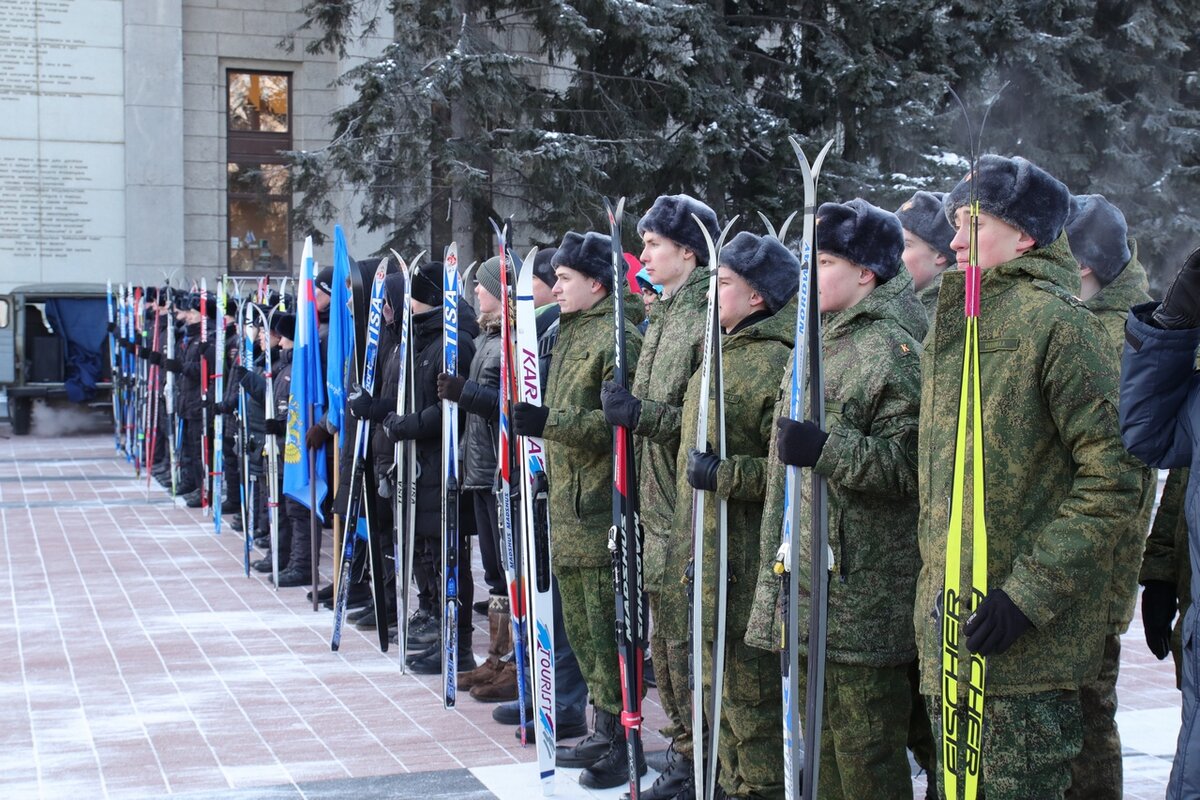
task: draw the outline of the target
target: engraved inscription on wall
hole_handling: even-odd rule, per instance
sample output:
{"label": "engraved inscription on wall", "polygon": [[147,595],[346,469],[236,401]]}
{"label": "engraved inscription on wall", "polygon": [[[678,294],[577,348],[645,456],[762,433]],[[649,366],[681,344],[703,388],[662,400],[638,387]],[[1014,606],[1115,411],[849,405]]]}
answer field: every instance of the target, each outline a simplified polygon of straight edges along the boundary
{"label": "engraved inscription on wall", "polygon": [[122,270],[124,265],[124,68],[122,8],[121,0],[0,0],[0,284],[62,279],[62,275],[44,271],[75,259],[101,260]]}

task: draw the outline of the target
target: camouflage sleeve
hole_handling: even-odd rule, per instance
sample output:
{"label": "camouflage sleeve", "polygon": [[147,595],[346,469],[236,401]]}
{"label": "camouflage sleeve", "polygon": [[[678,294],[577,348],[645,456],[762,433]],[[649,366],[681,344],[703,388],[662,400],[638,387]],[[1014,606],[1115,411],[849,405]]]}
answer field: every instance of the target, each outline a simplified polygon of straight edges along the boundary
{"label": "camouflage sleeve", "polygon": [[613,444],[613,426],[606,422],[602,409],[585,409],[577,407],[550,408],[542,436],[549,440],[569,444],[573,447],[598,452],[611,451]]}
{"label": "camouflage sleeve", "polygon": [[1175,584],[1177,574],[1175,544],[1177,526],[1183,523],[1184,503],[1189,472],[1188,468],[1177,468],[1171,470],[1166,480],[1158,509],[1146,544],[1138,580],[1140,584],[1153,579]]}
{"label": "camouflage sleeve", "polygon": [[831,482],[850,489],[896,497],[917,497],[916,453],[920,395],[920,365],[918,353],[914,350],[892,357],[890,368],[878,383],[878,394],[864,404],[870,411],[858,411],[859,403],[849,403],[840,424],[833,425],[815,468]]}
{"label": "camouflage sleeve", "polygon": [[[720,464],[717,471],[716,494],[729,500],[762,502],[765,496],[768,461],[767,456],[729,455]],[[773,433],[774,417],[774,398],[769,398],[763,404],[760,411],[758,424],[760,441],[768,443]]]}
{"label": "camouflage sleeve", "polygon": [[662,446],[673,449],[678,449],[682,420],[682,406],[647,399],[643,399],[635,433],[639,436],[645,437]]}
{"label": "camouflage sleeve", "polygon": [[[1120,440],[1117,412],[1117,371],[1109,355],[1101,350],[1107,340],[1102,327],[1093,317],[1076,316],[1055,322],[1049,335],[1040,380],[1045,405],[1063,442],[1070,448],[1076,468],[1070,494],[1064,499],[1052,521],[1032,536],[1032,551],[1018,556],[1002,588],[1035,626],[1041,627],[1068,606],[1094,588],[1096,581],[1108,581],[1110,559],[1118,535],[1128,528],[1128,510],[1140,504],[1141,466],[1126,452]],[[1019,447],[1021,430],[1005,432]]]}

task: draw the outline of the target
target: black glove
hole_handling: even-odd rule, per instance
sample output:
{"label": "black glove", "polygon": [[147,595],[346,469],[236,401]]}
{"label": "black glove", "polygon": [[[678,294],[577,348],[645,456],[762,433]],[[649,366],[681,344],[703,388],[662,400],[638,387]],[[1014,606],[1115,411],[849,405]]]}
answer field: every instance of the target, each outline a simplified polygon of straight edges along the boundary
{"label": "black glove", "polygon": [[722,459],[710,452],[702,452],[692,447],[688,452],[686,475],[688,482],[693,488],[705,491],[715,491],[717,487],[717,471]]}
{"label": "black glove", "polygon": [[283,436],[286,432],[286,419],[270,419],[265,421],[265,432],[270,435]]}
{"label": "black glove", "polygon": [[215,403],[214,407],[215,413],[223,415],[233,413],[236,403],[232,400],[222,400]]}
{"label": "black glove", "polygon": [[1003,590],[995,589],[989,593],[973,614],[968,619],[963,631],[967,636],[967,646],[969,650],[982,656],[999,655],[1007,651],[1018,638],[1033,626],[1028,618],[1013,602]]}
{"label": "black glove", "polygon": [[414,438],[403,430],[404,424],[409,415],[400,415],[390,411],[383,420],[381,425],[385,433],[393,443],[412,438]]}
{"label": "black glove", "polygon": [[134,344],[134,352],[136,357],[145,360],[146,356],[147,348],[140,344]]}
{"label": "black glove", "polygon": [[307,432],[305,437],[306,445],[309,450],[318,450],[334,437],[321,424],[315,424]]}
{"label": "black glove", "polygon": [[243,376],[246,372],[245,368],[234,363],[229,369],[227,375],[227,381],[231,384],[240,384]]}
{"label": "black glove", "polygon": [[358,419],[370,419],[373,402],[373,397],[362,390],[352,393],[348,402],[348,408],[352,416]]}
{"label": "black glove", "polygon": [[451,375],[444,373],[440,373],[437,378],[437,395],[440,400],[447,400],[453,402],[458,402],[461,398],[466,379],[457,375]]}
{"label": "black glove", "polygon": [[241,388],[246,391],[251,391],[253,384],[253,372],[244,369],[238,379],[238,383]]}
{"label": "black glove", "polygon": [[182,373],[182,362],[178,359],[172,358],[168,358],[163,361],[164,366],[167,371],[175,373]]}
{"label": "black glove", "polygon": [[544,406],[538,406],[524,402],[517,402],[513,409],[513,429],[517,436],[538,437],[543,435],[550,408]]}
{"label": "black glove", "polygon": [[1172,625],[1178,606],[1176,586],[1171,582],[1156,580],[1146,580],[1144,584],[1141,609],[1145,632],[1145,640],[1150,651],[1161,661],[1169,655],[1169,647],[1172,631]]}
{"label": "black glove", "polygon": [[155,365],[161,365],[163,358],[163,354],[158,351],[150,350],[147,354],[147,359],[150,364]]}
{"label": "black glove", "polygon": [[636,427],[639,419],[642,404],[640,400],[623,387],[612,381],[604,381],[601,388],[601,401],[606,420],[612,425],[618,425],[633,431]]}
{"label": "black glove", "polygon": [[116,328],[116,322],[107,322],[107,332],[111,333],[115,332]]}
{"label": "black glove", "polygon": [[1200,248],[1190,254],[1168,290],[1161,304],[1152,314],[1152,321],[1157,327],[1168,330],[1200,328]]}
{"label": "black glove", "polygon": [[215,350],[214,346],[212,342],[202,342],[200,345],[199,351],[201,358],[211,361],[213,358]]}
{"label": "black glove", "polygon": [[807,420],[798,422],[786,417],[779,417],[777,423],[776,446],[780,460],[786,465],[801,467],[813,467],[819,459],[828,436],[816,423]]}

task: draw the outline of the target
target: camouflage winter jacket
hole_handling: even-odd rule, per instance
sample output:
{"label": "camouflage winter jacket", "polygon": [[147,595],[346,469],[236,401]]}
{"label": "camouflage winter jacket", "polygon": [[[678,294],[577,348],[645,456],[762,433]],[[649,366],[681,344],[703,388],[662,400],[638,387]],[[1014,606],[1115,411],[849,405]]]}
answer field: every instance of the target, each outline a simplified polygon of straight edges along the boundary
{"label": "camouflage winter jacket", "polygon": [[[711,640],[715,622],[712,611],[716,593],[716,496],[727,499],[727,531],[729,564],[726,631],[729,642],[740,642],[747,624],[758,571],[760,530],[766,484],[767,452],[773,430],[780,379],[791,355],[796,309],[794,301],[775,314],[722,338],[725,415],[726,457],[717,469],[717,492],[705,495],[704,588],[696,595],[703,598],[705,640]],[[680,445],[676,468],[678,501],[667,553],[667,577],[660,599],[660,609],[672,602],[677,613],[664,614],[654,624],[662,627],[668,638],[681,639],[688,637],[687,586],[676,590],[692,557],[692,488],[686,477],[687,453],[695,446],[703,368],[693,374],[684,397]],[[717,427],[715,402],[709,401],[707,443],[717,443]]]}
{"label": "camouflage winter jacket", "polygon": [[[575,567],[602,567],[612,562],[608,547],[608,532],[612,522],[613,460],[613,427],[606,422],[600,403],[600,385],[613,377],[615,354],[613,339],[614,301],[610,295],[588,310],[566,314],[559,317],[558,332],[546,383],[545,404],[550,408],[543,435],[545,440],[551,525],[551,551],[554,564]],[[633,319],[626,318],[626,348],[629,364],[637,363],[642,341]]]}
{"label": "camouflage winter jacket", "polygon": [[1179,605],[1179,615],[1176,620],[1177,630],[1191,605],[1191,570],[1190,566],[1187,523],[1184,507],[1190,471],[1186,466],[1169,470],[1151,532],[1145,542],[1145,549],[1138,578],[1139,583],[1155,580],[1174,584]]}
{"label": "camouflage winter jacket", "polygon": [[[1143,466],[1141,502],[1136,508],[1130,507],[1127,532],[1119,536],[1113,555],[1113,570],[1109,593],[1108,632],[1114,634],[1125,633],[1133,616],[1136,600],[1139,571],[1155,498],[1157,479],[1156,471]],[[1085,306],[1097,316],[1106,329],[1110,346],[1109,352],[1118,371],[1125,340],[1124,333],[1126,318],[1131,307],[1150,301],[1147,276],[1137,257],[1136,241],[1130,239],[1131,260],[1114,280],[1086,302]]]}
{"label": "camouflage winter jacket", "polygon": [[[815,469],[828,480],[828,528],[833,557],[829,594],[827,658],[839,663],[885,666],[911,661],[915,654],[910,618],[919,563],[916,535],[918,508],[915,462],[920,388],[920,345],[909,330],[922,310],[913,293],[911,276],[904,270],[850,309],[822,317],[827,439]],[[778,460],[772,440],[770,483],[763,523],[756,597],[746,643],[765,649],[778,649],[781,638],[777,610],[780,580],[772,573],[782,525],[785,469]],[[799,616],[801,642],[807,642],[809,587],[807,572],[801,571]],[[811,533],[809,514],[803,513],[799,537],[802,564],[810,561]],[[801,483],[801,508],[808,509],[811,483],[806,470]],[[782,392],[776,415],[785,415],[788,406]],[[784,386],[790,386],[790,363]]]}
{"label": "camouflage winter jacket", "polygon": [[942,282],[944,272],[938,274],[931,282],[922,289],[916,291],[916,295],[926,312],[928,319],[931,320],[936,312],[940,287]]}
{"label": "camouflage winter jacket", "polygon": [[707,304],[707,270],[697,267],[678,291],[659,300],[655,306],[651,324],[646,331],[631,392],[642,401],[635,439],[638,458],[640,515],[644,530],[644,585],[647,591],[660,592],[665,582],[678,582],[678,575],[667,575],[667,545],[674,518],[676,499],[676,464],[680,442],[683,398],[690,378],[700,365]]}
{"label": "camouflage winter jacket", "polygon": [[[1107,594],[1114,546],[1132,508],[1140,502],[1142,471],[1121,445],[1117,414],[1118,374],[1102,324],[1073,297],[1079,286],[1078,268],[1064,237],[983,273],[979,324],[989,589],[1003,589],[1033,625],[1006,653],[988,658],[988,692],[999,696],[1075,688],[1096,675],[1108,613]],[[922,364],[922,392],[918,467],[921,496],[919,534],[922,562],[914,614],[923,694],[938,696],[941,684],[941,604],[962,367],[964,272],[945,273],[935,321],[926,341]],[[964,532],[963,565],[971,564],[969,514]],[[964,570],[963,592],[969,592],[969,570]]]}

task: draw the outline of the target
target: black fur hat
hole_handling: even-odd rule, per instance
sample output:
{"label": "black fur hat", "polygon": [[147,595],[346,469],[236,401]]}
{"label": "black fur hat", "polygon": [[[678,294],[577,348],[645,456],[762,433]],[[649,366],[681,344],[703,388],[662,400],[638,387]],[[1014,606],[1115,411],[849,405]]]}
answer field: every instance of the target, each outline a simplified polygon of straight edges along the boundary
{"label": "black fur hat", "polygon": [[1128,228],[1124,214],[1101,194],[1071,196],[1070,211],[1065,225],[1070,247],[1081,266],[1090,267],[1101,285],[1106,286],[1119,275],[1131,258],[1131,253],[1128,244]]}
{"label": "black fur hat", "polygon": [[582,235],[571,230],[565,234],[551,262],[555,268],[562,266],[571,268],[590,278],[597,280],[611,293],[613,285],[612,246],[611,237],[593,231]]}
{"label": "black fur hat", "polygon": [[[1022,157],[1010,158],[986,153],[979,158],[975,176],[975,189],[981,210],[994,216],[1024,232],[1036,241],[1035,248],[1050,245],[1062,234],[1069,211],[1070,193],[1066,186],[1047,172]],[[968,173],[942,201],[946,216],[953,223],[954,212],[970,202],[971,177]]]}
{"label": "black fur hat", "polygon": [[767,309],[773,314],[786,305],[797,292],[801,265],[797,257],[781,242],[773,236],[759,236],[744,230],[722,247],[719,258],[721,265],[726,266],[741,277],[764,299]]}
{"label": "black fur hat", "polygon": [[903,228],[918,237],[937,253],[945,257],[952,264],[956,261],[956,256],[950,245],[955,235],[955,230],[950,224],[943,210],[944,192],[935,192],[918,191],[895,212]]}
{"label": "black fur hat", "polygon": [[334,271],[333,266],[326,266],[318,271],[314,279],[314,288],[328,295],[332,295],[332,286]]}
{"label": "black fur hat", "polygon": [[879,208],[859,197],[846,203],[824,203],[818,209],[816,223],[816,251],[825,251],[850,261],[873,272],[881,283],[891,279],[899,272],[904,247],[902,225],[895,214]]}
{"label": "black fur hat", "polygon": [[640,236],[648,231],[659,234],[693,251],[699,265],[705,266],[708,262],[708,251],[706,242],[694,219],[693,214],[701,220],[715,242],[719,235],[719,226],[715,212],[706,204],[685,194],[664,195],[657,198],[651,208],[638,222],[637,230]]}

